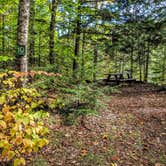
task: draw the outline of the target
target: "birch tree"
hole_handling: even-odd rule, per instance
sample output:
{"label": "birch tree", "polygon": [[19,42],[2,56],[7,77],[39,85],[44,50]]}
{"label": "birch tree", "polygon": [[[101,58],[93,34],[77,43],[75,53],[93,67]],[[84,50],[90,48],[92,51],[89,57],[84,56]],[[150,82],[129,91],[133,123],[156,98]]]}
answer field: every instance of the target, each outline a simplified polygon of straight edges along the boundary
{"label": "birch tree", "polygon": [[19,0],[19,8],[18,21],[17,38],[17,51],[16,66],[16,70],[23,72],[27,72],[28,68],[27,53],[27,47],[28,35],[29,17],[30,4],[30,0]]}

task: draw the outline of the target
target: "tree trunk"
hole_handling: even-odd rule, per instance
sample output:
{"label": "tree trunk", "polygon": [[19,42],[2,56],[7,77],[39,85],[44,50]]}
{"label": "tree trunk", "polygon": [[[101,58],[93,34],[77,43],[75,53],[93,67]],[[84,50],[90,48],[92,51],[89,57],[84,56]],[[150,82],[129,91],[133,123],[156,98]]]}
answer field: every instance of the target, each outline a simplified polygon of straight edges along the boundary
{"label": "tree trunk", "polygon": [[52,4],[51,15],[50,28],[50,32],[49,37],[50,35],[49,46],[49,60],[50,64],[54,64],[55,56],[54,46],[55,42],[54,43],[55,29],[56,14],[57,4],[58,6],[58,0],[52,0]]}
{"label": "tree trunk", "polygon": [[[5,56],[5,15],[2,15],[2,55]],[[6,65],[4,61],[3,63],[3,67],[5,70],[6,66]]]}
{"label": "tree trunk", "polygon": [[83,33],[82,42],[82,56],[81,69],[81,77],[82,81],[84,78],[85,70],[84,65],[85,67],[85,60],[84,56],[85,48],[85,33]]}
{"label": "tree trunk", "polygon": [[94,63],[93,76],[93,80],[95,83],[96,79],[96,69],[98,56],[98,51],[97,44],[95,44],[94,49],[94,58],[93,63]]}
{"label": "tree trunk", "polygon": [[6,54],[5,53],[5,17],[6,16],[2,15],[2,55]]}
{"label": "tree trunk", "polygon": [[78,12],[76,20],[76,30],[75,45],[74,53],[73,66],[73,78],[76,79],[77,77],[78,68],[78,64],[77,59],[79,55],[80,45],[80,36],[81,32],[80,17],[81,13],[80,15],[80,11],[81,7],[79,2],[78,6],[77,11]]}
{"label": "tree trunk", "polygon": [[39,34],[38,39],[38,62],[37,60],[38,64],[39,68],[41,65],[41,34],[42,32],[40,27],[39,33],[38,36]]}
{"label": "tree trunk", "polygon": [[140,77],[139,75],[140,79],[138,80],[142,81],[142,68],[141,55],[139,55],[139,73]]}
{"label": "tree trunk", "polygon": [[16,61],[16,70],[23,72],[27,72],[28,68],[27,59],[27,48],[28,34],[29,18],[30,1],[31,0],[19,0],[19,8],[18,21],[17,38],[17,45],[20,46],[25,46],[25,54],[22,56],[17,57],[19,56],[17,56]]}
{"label": "tree trunk", "polygon": [[130,77],[133,78],[133,53],[134,51],[132,46],[130,57]]}
{"label": "tree trunk", "polygon": [[123,53],[123,56],[121,60],[121,66],[120,73],[124,73],[124,67],[125,57]]}
{"label": "tree trunk", "polygon": [[145,76],[144,81],[147,82],[148,81],[148,77],[149,65],[149,58],[150,50],[149,46],[150,47],[148,42],[148,48],[146,58],[145,71]]}
{"label": "tree trunk", "polygon": [[29,28],[29,36],[30,34],[29,43],[29,64],[32,66],[34,64],[34,60],[35,50],[34,48],[35,44],[35,32],[34,28],[35,16],[35,0],[30,0],[30,13]]}
{"label": "tree trunk", "polygon": [[162,71],[162,81],[165,82],[166,82],[166,77],[165,79],[166,73],[166,53],[163,48],[164,59],[163,57]]}

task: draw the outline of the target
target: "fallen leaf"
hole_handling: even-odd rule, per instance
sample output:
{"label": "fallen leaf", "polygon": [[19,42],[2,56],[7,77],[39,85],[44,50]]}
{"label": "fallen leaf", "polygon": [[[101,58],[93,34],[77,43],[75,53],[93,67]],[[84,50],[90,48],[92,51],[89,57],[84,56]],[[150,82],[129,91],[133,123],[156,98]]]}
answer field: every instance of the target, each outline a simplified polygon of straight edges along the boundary
{"label": "fallen leaf", "polygon": [[102,139],[107,139],[108,137],[108,135],[107,134],[103,134]]}
{"label": "fallen leaf", "polygon": [[85,149],[84,148],[81,152],[81,156],[83,156],[83,157],[87,155],[87,150]]}
{"label": "fallen leaf", "polygon": [[119,157],[115,156],[112,156],[111,159],[112,161],[116,161],[119,160]]}
{"label": "fallen leaf", "polygon": [[156,163],[155,166],[161,166],[161,164],[160,163]]}
{"label": "fallen leaf", "polygon": [[99,144],[96,140],[95,142],[92,143],[95,145],[95,146]]}

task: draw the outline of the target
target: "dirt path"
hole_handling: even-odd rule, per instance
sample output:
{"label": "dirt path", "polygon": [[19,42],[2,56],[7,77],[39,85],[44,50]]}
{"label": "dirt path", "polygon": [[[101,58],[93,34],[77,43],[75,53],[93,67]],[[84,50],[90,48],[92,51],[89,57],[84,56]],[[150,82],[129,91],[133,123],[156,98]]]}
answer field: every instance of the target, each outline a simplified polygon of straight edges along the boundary
{"label": "dirt path", "polygon": [[156,88],[148,85],[133,85],[135,86],[121,88],[122,93],[118,94],[114,94],[102,102],[106,104],[106,108],[100,111],[99,115],[86,117],[83,124],[79,123],[73,126],[63,126],[59,115],[53,115],[50,120],[50,124],[51,134],[50,138],[51,142],[47,148],[41,152],[40,159],[34,160],[34,165],[67,166],[140,166],[166,166],[166,94],[156,92]]}

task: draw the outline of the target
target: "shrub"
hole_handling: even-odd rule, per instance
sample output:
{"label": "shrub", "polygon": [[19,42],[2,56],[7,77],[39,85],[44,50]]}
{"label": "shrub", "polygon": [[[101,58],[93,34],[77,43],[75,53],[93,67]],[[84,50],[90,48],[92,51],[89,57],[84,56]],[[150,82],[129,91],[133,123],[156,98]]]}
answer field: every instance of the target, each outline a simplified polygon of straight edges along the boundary
{"label": "shrub", "polygon": [[59,97],[62,100],[57,101],[57,108],[59,111],[59,113],[63,115],[64,119],[64,123],[70,125],[75,124],[75,120],[80,116],[84,116],[88,114],[96,114],[98,109],[102,106],[99,99],[103,94],[95,87],[91,87],[86,84],[80,84],[78,85],[71,85],[65,88],[59,88]]}
{"label": "shrub", "polygon": [[43,121],[49,114],[41,110],[43,106],[43,102],[40,98],[40,94],[34,89],[25,88],[19,87],[19,82],[21,82],[22,78],[17,76],[22,73],[14,72],[8,72],[6,73],[1,73],[0,76],[1,89],[0,92],[0,132],[0,163],[2,164],[6,162],[13,161],[14,166],[21,165],[25,165],[25,159],[26,155],[33,152],[37,152],[39,149],[48,144],[48,140],[44,137],[48,133],[48,129],[44,125]]}

